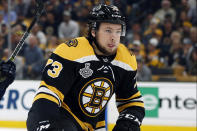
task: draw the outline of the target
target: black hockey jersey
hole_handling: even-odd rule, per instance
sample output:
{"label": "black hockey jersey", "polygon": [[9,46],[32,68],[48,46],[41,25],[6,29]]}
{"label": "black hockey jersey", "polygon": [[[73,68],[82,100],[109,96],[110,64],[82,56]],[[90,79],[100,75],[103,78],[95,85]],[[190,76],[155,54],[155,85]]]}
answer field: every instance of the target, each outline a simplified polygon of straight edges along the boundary
{"label": "black hockey jersey", "polygon": [[105,108],[108,102],[114,93],[116,94],[116,99],[118,111],[120,112],[126,109],[134,107],[138,107],[144,110],[144,104],[141,99],[141,95],[137,88],[136,77],[137,65],[136,61],[135,56],[130,54],[126,47],[122,44],[119,45],[117,52],[113,59],[111,59],[108,57],[97,56],[88,40],[84,37],[80,37],[66,42],[58,46],[49,59],[43,72],[42,80],[40,86],[34,99],[34,102],[44,99],[51,101],[57,104],[63,110],[71,115],[77,122],[83,130],[92,130],[101,128],[105,127]]}

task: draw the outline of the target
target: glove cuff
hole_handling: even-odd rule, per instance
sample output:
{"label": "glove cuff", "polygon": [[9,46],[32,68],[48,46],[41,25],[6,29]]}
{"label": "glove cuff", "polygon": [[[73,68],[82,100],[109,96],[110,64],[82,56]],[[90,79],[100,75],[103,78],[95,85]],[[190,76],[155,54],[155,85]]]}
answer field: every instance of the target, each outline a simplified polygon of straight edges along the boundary
{"label": "glove cuff", "polygon": [[142,125],[141,124],[140,120],[135,116],[131,114],[127,113],[121,113],[118,118],[118,121],[116,122],[127,120],[125,121],[129,121],[138,126]]}

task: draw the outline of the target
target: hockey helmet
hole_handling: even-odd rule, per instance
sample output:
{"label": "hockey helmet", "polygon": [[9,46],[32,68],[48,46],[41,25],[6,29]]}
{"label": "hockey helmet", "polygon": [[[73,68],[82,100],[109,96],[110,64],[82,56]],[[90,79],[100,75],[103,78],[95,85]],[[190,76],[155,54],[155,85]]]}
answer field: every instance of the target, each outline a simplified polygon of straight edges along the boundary
{"label": "hockey helmet", "polygon": [[121,24],[122,26],[122,31],[121,36],[125,36],[126,29],[125,18],[126,17],[122,16],[118,8],[119,7],[113,6],[115,5],[110,5],[100,4],[96,6],[95,6],[90,13],[88,19],[88,23],[91,29],[97,29],[98,27],[98,23],[104,22],[116,24]]}

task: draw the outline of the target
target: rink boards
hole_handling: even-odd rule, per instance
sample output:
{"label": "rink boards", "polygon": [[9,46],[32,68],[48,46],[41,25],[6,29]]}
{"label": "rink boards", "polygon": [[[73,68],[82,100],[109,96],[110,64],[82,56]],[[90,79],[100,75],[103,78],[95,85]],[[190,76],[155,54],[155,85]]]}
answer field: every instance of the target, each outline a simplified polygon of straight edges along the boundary
{"label": "rink boards", "polygon": [[[145,104],[146,112],[146,116],[143,122],[142,131],[177,131],[196,131],[196,112],[197,108],[196,91],[196,83],[182,83],[162,82],[164,83],[158,82],[139,82],[138,86],[143,96]],[[8,89],[4,97],[0,102],[0,127],[7,127],[24,128],[26,127],[25,122],[27,115],[28,111],[31,106],[32,101],[40,82],[38,81],[15,81]],[[110,131],[114,125],[118,115],[115,105],[115,100],[113,96],[108,106],[107,112],[107,116],[108,130]]]}

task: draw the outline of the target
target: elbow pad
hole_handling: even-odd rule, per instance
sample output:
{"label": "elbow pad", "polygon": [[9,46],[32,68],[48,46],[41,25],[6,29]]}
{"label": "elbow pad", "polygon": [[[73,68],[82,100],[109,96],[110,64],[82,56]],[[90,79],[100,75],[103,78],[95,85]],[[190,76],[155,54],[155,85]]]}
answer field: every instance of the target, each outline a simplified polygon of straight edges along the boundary
{"label": "elbow pad", "polygon": [[45,99],[42,99],[35,101],[32,106],[28,114],[27,125],[27,127],[28,131],[62,131],[58,128],[62,127],[59,125],[60,123],[59,108],[57,104],[52,102]]}

